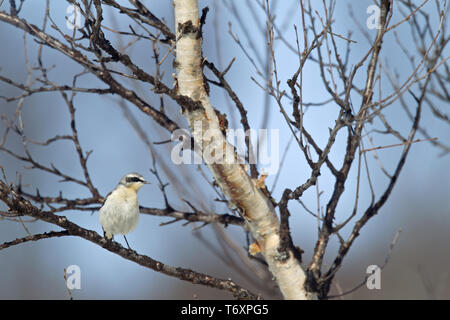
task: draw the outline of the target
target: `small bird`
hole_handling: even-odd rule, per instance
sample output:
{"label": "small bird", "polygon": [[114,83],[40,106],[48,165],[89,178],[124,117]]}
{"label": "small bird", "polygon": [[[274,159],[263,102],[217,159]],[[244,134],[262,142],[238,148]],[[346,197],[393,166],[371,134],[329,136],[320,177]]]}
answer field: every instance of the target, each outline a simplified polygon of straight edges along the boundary
{"label": "small bird", "polygon": [[104,203],[99,212],[99,219],[103,229],[104,235],[107,240],[112,240],[114,235],[119,234],[123,235],[129,249],[131,249],[125,236],[128,233],[134,230],[138,224],[139,214],[139,208],[137,192],[145,184],[150,184],[140,174],[132,172],[123,176],[115,189],[109,194],[107,196]]}

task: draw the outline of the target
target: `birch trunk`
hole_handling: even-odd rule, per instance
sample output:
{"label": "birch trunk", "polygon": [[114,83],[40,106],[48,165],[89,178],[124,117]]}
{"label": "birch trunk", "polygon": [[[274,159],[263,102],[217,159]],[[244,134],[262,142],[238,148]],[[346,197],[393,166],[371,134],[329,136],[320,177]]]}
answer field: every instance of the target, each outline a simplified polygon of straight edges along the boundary
{"label": "birch trunk", "polygon": [[258,188],[256,184],[248,175],[243,164],[239,163],[233,146],[228,143],[220,128],[219,120],[204,88],[202,64],[202,38],[199,32],[200,24],[197,0],[174,0],[176,39],[176,62],[177,74],[176,78],[179,94],[186,96],[195,101],[201,102],[201,107],[185,108],[182,112],[188,121],[194,140],[200,147],[204,159],[220,187],[231,203],[238,208],[262,253],[285,299],[313,299],[317,297],[306,292],[304,286],[306,275],[299,262],[289,250],[289,257],[281,257],[277,249],[280,243],[280,225],[274,208],[271,202]]}

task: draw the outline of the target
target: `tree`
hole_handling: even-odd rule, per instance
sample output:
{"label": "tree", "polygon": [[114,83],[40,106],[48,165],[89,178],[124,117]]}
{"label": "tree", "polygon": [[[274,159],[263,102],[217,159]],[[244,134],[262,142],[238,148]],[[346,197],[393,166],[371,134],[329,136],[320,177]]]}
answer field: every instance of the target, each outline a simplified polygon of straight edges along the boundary
{"label": "tree", "polygon": [[[33,66],[27,57],[27,79],[24,84],[6,75],[0,75],[0,80],[21,91],[19,95],[1,97],[8,103],[18,103],[15,113],[2,119],[5,127],[0,150],[33,169],[85,188],[90,195],[80,198],[59,192],[60,184],[55,184],[47,195],[22,183],[22,173],[14,183],[5,170],[0,184],[0,198],[8,210],[1,213],[2,217],[22,223],[25,216],[56,226],[63,230],[34,234],[3,243],[0,250],[25,242],[54,237],[74,236],[83,238],[130,261],[179,279],[224,290],[241,299],[256,299],[262,297],[232,281],[170,265],[121,246],[118,242],[109,242],[96,232],[84,228],[61,214],[67,212],[96,211],[105,200],[91,176],[95,169],[87,163],[92,151],[86,151],[81,141],[77,116],[76,98],[81,94],[118,96],[124,114],[150,153],[152,161],[152,172],[164,197],[164,208],[141,207],[141,213],[173,218],[173,222],[184,220],[189,223],[236,225],[248,234],[248,261],[257,261],[259,269],[270,272],[285,299],[328,299],[332,283],[351,247],[365,225],[385,206],[399,178],[413,143],[428,141],[448,154],[449,148],[428,133],[421,124],[423,106],[431,109],[435,116],[448,124],[448,118],[437,102],[448,102],[448,57],[443,54],[450,38],[446,28],[448,5],[435,1],[434,19],[427,13],[433,2],[426,0],[419,5],[406,1],[381,0],[379,4],[368,7],[369,17],[359,28],[369,42],[367,50],[361,55],[352,54],[357,43],[350,32],[345,36],[334,30],[334,14],[339,3],[332,1],[316,7],[302,0],[294,2],[300,13],[300,27],[285,27],[274,13],[276,4],[266,1],[247,2],[256,18],[265,21],[262,31],[266,40],[264,54],[251,39],[253,30],[247,30],[248,47],[243,44],[230,25],[229,33],[255,68],[257,76],[251,80],[261,88],[267,102],[261,128],[266,130],[271,113],[270,100],[274,102],[294,143],[303,156],[310,176],[294,188],[286,188],[277,200],[266,185],[267,172],[262,171],[255,148],[263,142],[254,137],[247,113],[252,107],[244,104],[226,77],[235,60],[221,70],[215,60],[204,55],[202,51],[210,8],[199,9],[197,0],[174,0],[174,28],[155,15],[150,8],[138,0],[129,0],[129,4],[108,0],[67,0],[72,14],[67,21],[69,29],[59,26],[51,14],[50,2],[46,0],[45,15],[41,26],[34,25],[20,14],[28,2],[10,0],[8,12],[0,11],[0,21],[24,31],[25,39],[31,36],[37,43],[37,58]],[[70,134],[54,136],[43,142],[27,135],[22,115],[24,100],[39,93],[58,93],[66,105],[70,118]],[[224,205],[218,213],[205,202],[201,209],[190,200],[167,192],[168,187],[184,184],[180,173],[175,173],[168,163],[183,154],[188,154],[191,149],[203,158],[204,177],[217,195],[217,202]],[[308,262],[302,256],[302,249],[293,242],[290,227],[292,202],[298,202],[317,219],[318,237],[312,257]],[[30,145],[47,147],[65,139],[74,145],[83,177],[58,169],[54,163],[46,164],[35,156]],[[397,28],[408,26],[415,43],[407,45],[396,37],[398,48],[411,62],[410,74],[403,80],[381,59],[385,37],[395,37]],[[384,188],[376,188],[372,185],[367,153],[377,157],[377,149],[402,148],[391,173],[380,163],[380,170],[387,178]],[[226,140],[233,129],[211,98],[212,90],[221,89],[233,103],[225,113],[239,113],[245,149]],[[81,67],[82,71],[73,75],[70,85],[53,80],[51,67],[45,56],[51,50],[63,55]],[[311,107],[334,115],[325,143],[312,135],[306,114]],[[309,76],[304,69],[311,67],[317,70],[327,97],[320,103],[306,101],[305,82]],[[287,47],[295,55],[288,80],[280,78],[279,59],[276,53],[278,43]],[[130,110],[129,105],[141,111],[140,117],[149,118],[166,132],[163,142],[150,138],[147,130]],[[354,180],[356,188],[350,192],[354,201],[353,209],[341,222],[336,216],[349,180]],[[128,51],[139,42],[153,48],[142,65]],[[333,184],[324,208],[318,180],[324,171]],[[408,130],[403,129],[405,121],[390,118],[389,109],[400,104],[406,111],[410,121]],[[325,265],[324,258],[332,238],[339,239],[339,248],[330,266]],[[303,204],[302,195],[315,190],[318,204],[315,212]],[[6,142],[13,133],[23,142],[20,152],[8,147]],[[241,21],[244,31],[246,25],[233,1],[227,3],[230,10]],[[360,201],[360,184],[365,184],[370,199],[367,203]],[[368,148],[375,136],[385,137],[381,146]],[[176,209],[174,203],[181,199],[189,206],[189,211]],[[170,59],[176,72],[170,81]],[[377,30],[374,38],[366,31],[371,28]],[[114,149],[113,138],[105,144]],[[392,85],[387,95],[385,81]],[[145,96],[150,89],[153,97],[149,100]],[[88,75],[97,78],[92,86]],[[106,18],[106,10],[111,10],[111,19]],[[154,67],[147,65],[151,54]],[[125,28],[118,19],[127,19]],[[173,113],[178,107],[183,117]],[[181,166],[180,172],[193,167]],[[347,237],[340,234],[348,227]],[[185,120],[190,133],[184,129]],[[336,143],[344,138],[345,144]]]}

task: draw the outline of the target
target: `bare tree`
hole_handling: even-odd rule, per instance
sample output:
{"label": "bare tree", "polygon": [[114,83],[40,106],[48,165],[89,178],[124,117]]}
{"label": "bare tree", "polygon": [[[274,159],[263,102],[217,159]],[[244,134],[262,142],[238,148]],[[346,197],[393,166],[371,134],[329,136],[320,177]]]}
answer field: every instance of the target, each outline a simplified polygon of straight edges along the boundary
{"label": "bare tree", "polygon": [[[360,44],[353,40],[351,29],[346,36],[334,30],[335,12],[339,2],[331,1],[313,4],[300,0],[293,3],[301,15],[300,27],[283,22],[274,13],[281,2],[262,0],[246,1],[257,28],[266,39],[265,52],[259,50],[246,21],[233,1],[225,1],[225,6],[240,23],[246,45],[230,24],[228,32],[256,70],[252,79],[265,96],[264,116],[260,128],[267,128],[273,101],[293,139],[284,152],[281,166],[283,170],[297,170],[283,167],[283,159],[288,150],[298,147],[308,166],[309,177],[292,189],[286,187],[278,200],[272,196],[279,172],[271,189],[266,186],[266,174],[255,160],[255,141],[250,133],[252,129],[247,113],[253,106],[244,104],[226,77],[235,60],[221,70],[218,62],[204,55],[202,44],[211,8],[199,9],[197,0],[174,0],[174,26],[168,25],[162,17],[157,17],[147,5],[137,0],[128,0],[129,4],[111,0],[66,0],[73,7],[72,31],[57,24],[51,14],[50,0],[42,1],[45,12],[41,26],[34,24],[20,14],[28,2],[9,0],[9,12],[0,10],[0,22],[24,31],[27,79],[21,82],[6,74],[0,74],[1,81],[19,90],[19,95],[0,96],[5,102],[3,108],[17,107],[12,115],[3,114],[3,134],[0,144],[0,151],[32,169],[61,178],[61,182],[77,184],[89,192],[89,196],[78,198],[61,192],[57,183],[48,195],[21,182],[27,176],[20,173],[14,181],[10,177],[11,173],[4,169],[0,185],[0,198],[7,209],[0,211],[1,218],[19,222],[27,231],[23,216],[63,229],[28,236],[0,244],[0,250],[29,241],[71,236],[80,237],[135,263],[179,279],[227,291],[238,299],[258,299],[264,297],[234,282],[180,267],[174,267],[105,239],[95,231],[89,230],[63,216],[64,211],[84,213],[98,210],[105,199],[91,175],[94,169],[87,164],[91,153],[80,143],[76,99],[80,94],[118,96],[124,115],[149,151],[152,161],[151,172],[158,183],[165,202],[164,208],[141,207],[141,213],[174,218],[170,222],[201,223],[201,227],[212,224],[224,244],[239,252],[241,259],[253,272],[262,289],[271,276],[285,299],[327,299],[336,274],[363,227],[385,206],[399,178],[414,142],[429,141],[447,155],[450,147],[432,136],[421,123],[424,108],[448,125],[450,121],[442,106],[449,103],[449,56],[444,55],[450,36],[447,30],[448,6],[446,2],[426,0],[417,5],[409,1],[382,0],[373,2],[373,24],[377,31],[374,38],[348,8],[350,17],[369,43],[363,55],[353,54],[354,47]],[[70,134],[54,136],[44,141],[28,136],[22,114],[24,101],[39,93],[58,93],[65,103],[70,119]],[[204,202],[201,209],[195,204],[203,201],[184,197],[186,171],[195,166],[182,166],[176,171],[168,164],[175,140],[170,135],[183,139],[183,152],[196,151],[206,164],[197,167],[217,196],[216,202],[223,205],[219,213]],[[313,255],[309,261],[303,260],[301,247],[293,243],[289,220],[293,203],[299,204],[318,221],[318,236]],[[34,155],[35,146],[47,148],[59,141],[66,141],[74,145],[82,176],[65,172],[52,163],[46,164]],[[55,81],[53,68],[61,68],[45,62],[46,48],[65,56],[82,68],[68,85]],[[336,116],[324,143],[314,136],[305,114],[312,107]],[[383,54],[383,39],[395,37],[398,54],[403,54],[412,66],[405,80],[389,64],[390,51]],[[327,96],[321,101],[308,101],[304,88],[307,67],[317,70]],[[246,133],[244,155],[226,137],[231,128],[227,117],[238,118]],[[296,58],[291,62],[292,72],[288,79],[280,79],[277,44],[287,47]],[[340,222],[336,215],[348,182],[355,182],[357,189],[349,191],[354,201],[353,210]],[[245,254],[223,231],[222,226],[236,225],[249,235]],[[392,170],[384,167],[376,151],[393,147],[402,149]],[[130,110],[129,105],[141,111],[141,117],[150,119],[165,131],[158,136],[152,137]],[[145,42],[153,65],[139,63],[129,52],[136,44]],[[210,98],[210,91],[218,89],[227,95],[228,106],[224,115]],[[318,186],[319,176],[325,171],[335,184],[325,201]],[[338,239],[340,247],[328,267],[323,259],[332,238]],[[388,111],[399,104],[406,112],[409,128],[404,130],[404,122],[390,116]],[[301,202],[306,191],[317,192],[317,211]],[[400,27],[409,29],[415,43],[407,44],[396,34]],[[374,188],[370,177],[380,173],[386,176],[384,188]],[[360,201],[360,183],[367,183],[370,201],[367,205]],[[13,134],[22,141],[22,151],[8,147],[7,141]],[[35,62],[29,59],[28,37],[33,38],[37,52]],[[368,154],[372,154],[379,164],[379,171],[372,172],[368,165]],[[181,199],[191,210],[175,209],[173,203]],[[183,120],[187,121],[190,134],[179,135],[184,130]],[[86,86],[88,76],[95,77],[96,85]],[[345,136],[345,146],[337,144],[339,137]],[[126,18],[127,29],[116,21]],[[373,146],[374,137],[385,144]],[[169,194],[167,190],[173,186],[179,191]],[[153,96],[150,101],[146,95],[150,90]],[[83,24],[77,25],[77,18],[82,18]],[[386,94],[386,82],[392,87]]]}

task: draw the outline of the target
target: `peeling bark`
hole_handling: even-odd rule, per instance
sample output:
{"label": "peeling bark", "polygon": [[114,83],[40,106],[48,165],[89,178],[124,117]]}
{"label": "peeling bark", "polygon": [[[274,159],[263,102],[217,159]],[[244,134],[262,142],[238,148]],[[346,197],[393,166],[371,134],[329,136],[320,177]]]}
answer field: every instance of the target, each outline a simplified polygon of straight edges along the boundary
{"label": "peeling bark", "polygon": [[287,255],[280,254],[278,250],[280,243],[280,224],[273,206],[271,202],[256,185],[256,181],[249,177],[244,166],[238,162],[234,147],[227,142],[220,128],[220,123],[214,108],[211,104],[203,81],[202,58],[202,43],[198,5],[197,0],[175,0],[176,56],[175,65],[177,69],[176,81],[179,94],[201,103],[202,108],[184,108],[182,111],[188,122],[195,141],[201,147],[202,155],[221,189],[229,199],[239,210],[261,251],[285,299],[316,299],[315,295],[306,292],[304,286],[306,275],[299,262],[294,256],[293,252],[289,250]]}

